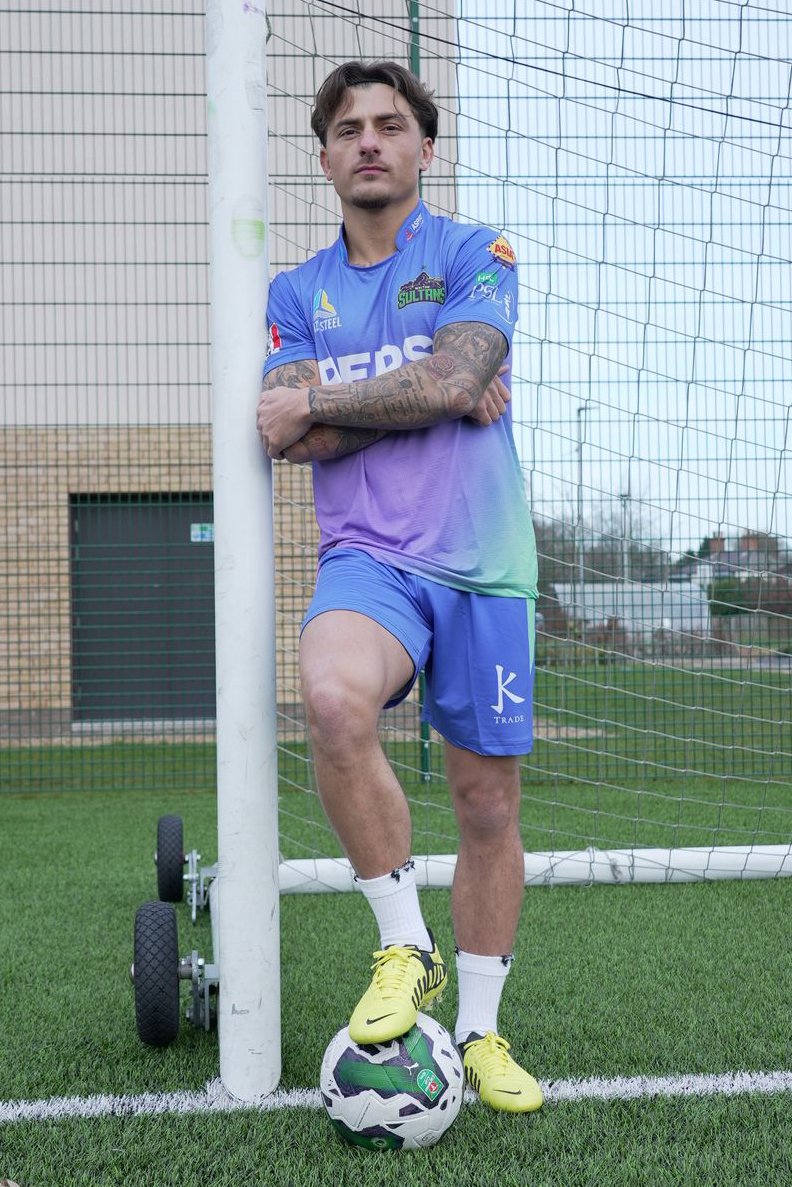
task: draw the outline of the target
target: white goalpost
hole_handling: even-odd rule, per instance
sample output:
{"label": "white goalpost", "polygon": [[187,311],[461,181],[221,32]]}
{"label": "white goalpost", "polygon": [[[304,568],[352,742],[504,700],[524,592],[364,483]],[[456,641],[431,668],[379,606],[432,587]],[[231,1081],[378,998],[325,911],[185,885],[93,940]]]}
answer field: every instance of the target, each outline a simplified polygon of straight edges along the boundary
{"label": "white goalpost", "polygon": [[206,19],[211,269],[217,723],[218,865],[213,924],[220,977],[218,1017],[221,1079],[229,1094],[245,1102],[256,1102],[276,1088],[281,1070],[277,788],[272,501],[271,467],[263,455],[255,428],[255,408],[261,381],[262,331],[267,294],[267,228],[266,19],[263,4],[238,4],[209,0]]}

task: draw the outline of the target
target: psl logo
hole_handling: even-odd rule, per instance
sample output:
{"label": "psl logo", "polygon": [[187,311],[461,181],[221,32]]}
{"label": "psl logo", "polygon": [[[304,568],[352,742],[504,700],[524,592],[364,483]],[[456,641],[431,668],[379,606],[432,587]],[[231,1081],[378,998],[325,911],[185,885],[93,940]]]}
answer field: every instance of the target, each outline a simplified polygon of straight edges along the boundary
{"label": "psl logo", "polygon": [[510,690],[509,686],[517,676],[516,672],[511,672],[505,680],[504,677],[504,667],[497,663],[496,670],[498,689],[497,703],[490,706],[499,717],[503,714],[504,702],[504,696],[508,697],[514,704],[519,704],[524,703],[525,698]]}

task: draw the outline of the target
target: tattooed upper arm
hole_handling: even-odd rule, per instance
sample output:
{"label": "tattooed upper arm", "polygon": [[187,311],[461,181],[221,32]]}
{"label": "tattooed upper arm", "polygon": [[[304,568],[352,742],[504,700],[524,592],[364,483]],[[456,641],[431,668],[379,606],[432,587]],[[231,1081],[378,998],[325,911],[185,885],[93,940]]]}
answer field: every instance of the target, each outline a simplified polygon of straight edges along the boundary
{"label": "tattooed upper arm", "polygon": [[435,335],[433,343],[433,353],[427,367],[437,378],[456,383],[467,392],[475,404],[496,374],[508,352],[509,346],[507,339],[499,330],[485,323],[475,322],[458,322],[442,327]]}
{"label": "tattooed upper arm", "polygon": [[263,379],[262,390],[268,390],[275,387],[306,388],[321,382],[321,378],[317,361],[313,359],[307,359],[283,364],[272,369]]}

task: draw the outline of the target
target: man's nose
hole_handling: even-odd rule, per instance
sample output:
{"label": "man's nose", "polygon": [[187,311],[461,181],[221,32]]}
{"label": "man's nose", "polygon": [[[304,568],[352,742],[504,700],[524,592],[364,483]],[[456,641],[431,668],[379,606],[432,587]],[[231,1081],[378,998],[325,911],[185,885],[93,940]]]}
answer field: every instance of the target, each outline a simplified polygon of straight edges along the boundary
{"label": "man's nose", "polygon": [[363,128],[359,142],[359,147],[361,154],[368,155],[372,153],[378,153],[380,148],[379,141],[379,136],[374,128]]}

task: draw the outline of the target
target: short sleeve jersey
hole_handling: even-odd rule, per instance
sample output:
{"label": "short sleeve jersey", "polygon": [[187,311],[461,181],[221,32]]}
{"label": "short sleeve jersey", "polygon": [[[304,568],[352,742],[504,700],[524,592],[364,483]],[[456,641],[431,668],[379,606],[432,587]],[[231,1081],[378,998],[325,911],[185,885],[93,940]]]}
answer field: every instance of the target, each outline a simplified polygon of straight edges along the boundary
{"label": "short sleeve jersey", "polygon": [[[390,565],[458,589],[499,596],[536,596],[536,546],[522,473],[513,438],[510,405],[504,417],[485,428],[464,417],[425,428],[393,431],[370,446],[347,456],[313,463],[314,499],[320,534],[320,560],[333,547],[352,547],[366,552]],[[335,243],[295,269],[278,274],[271,283],[268,310],[270,341],[265,373],[285,363],[315,358],[325,386],[371,378],[431,354],[434,335],[446,324],[483,322],[500,330],[510,347],[518,308],[515,252],[502,235],[487,228],[459,224],[429,212],[421,202],[399,229],[395,254],[373,266],[351,266],[342,232]]]}

